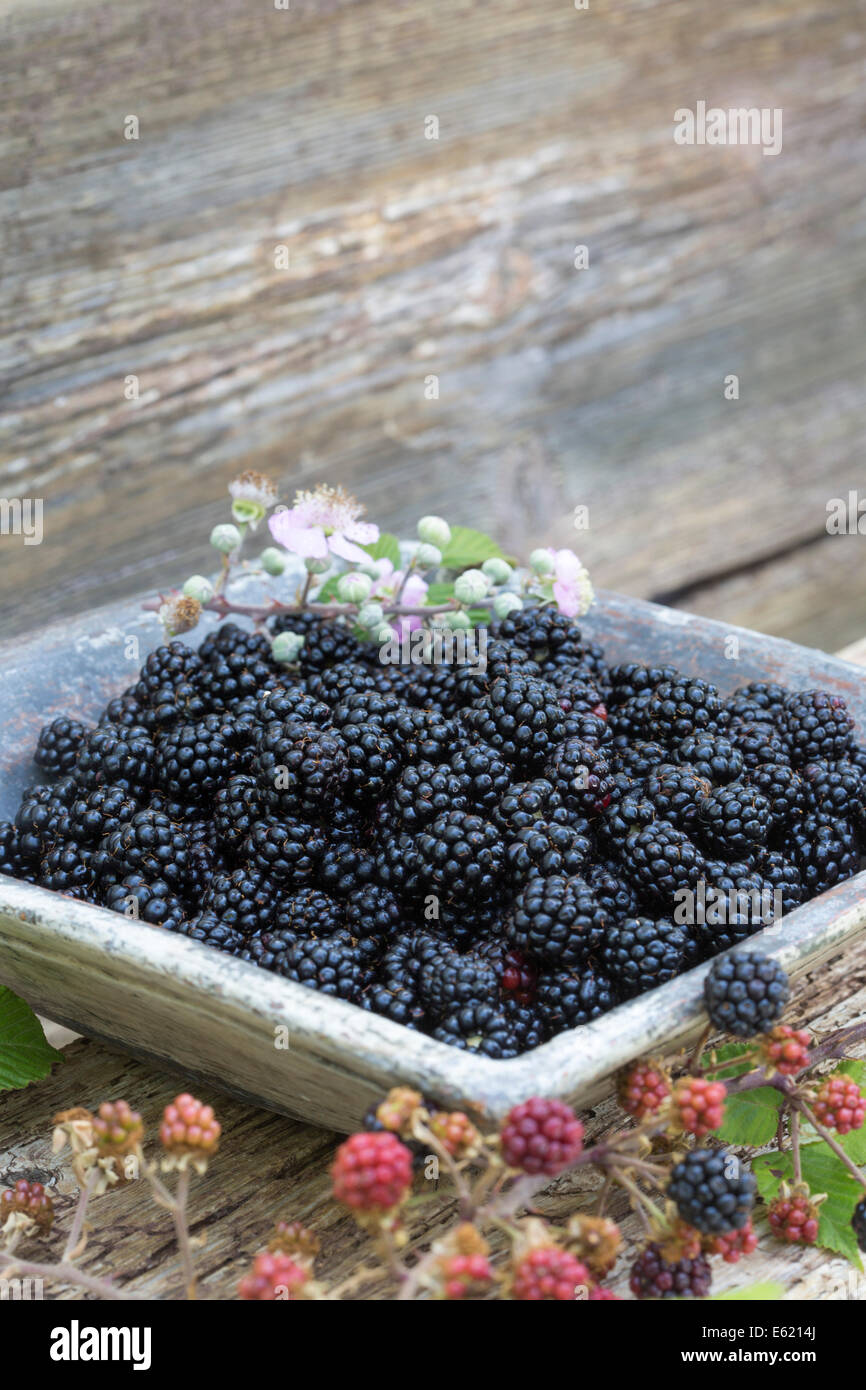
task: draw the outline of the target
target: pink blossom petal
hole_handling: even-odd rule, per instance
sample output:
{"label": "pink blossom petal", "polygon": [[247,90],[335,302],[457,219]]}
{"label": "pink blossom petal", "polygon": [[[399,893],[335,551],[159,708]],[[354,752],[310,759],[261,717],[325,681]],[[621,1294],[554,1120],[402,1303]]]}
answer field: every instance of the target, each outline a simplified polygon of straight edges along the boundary
{"label": "pink blossom petal", "polygon": [[573,583],[579,576],[583,568],[578,557],[570,549],[560,549],[554,553],[556,579],[568,583]]}
{"label": "pink blossom petal", "polygon": [[327,557],[328,549],[323,530],[319,527],[309,527],[299,526],[291,511],[273,513],[269,519],[269,527],[274,538],[286,549],[303,557],[321,559]]}
{"label": "pink blossom petal", "polygon": [[571,617],[577,616],[580,612],[580,596],[576,588],[569,584],[556,580],[553,585],[553,592],[559,611],[566,616]]}
{"label": "pink blossom petal", "polygon": [[370,555],[348,540],[341,534],[336,532],[329,537],[327,543],[333,553],[346,560],[358,563],[366,563],[370,561]]}
{"label": "pink blossom petal", "polygon": [[429,586],[425,580],[420,576],[414,574],[409,576],[402,594],[401,603],[406,606],[416,607],[424,604]]}
{"label": "pink blossom petal", "polygon": [[379,538],[379,527],[374,523],[352,522],[345,525],[342,529],[345,536],[351,541],[357,542],[360,546],[374,544]]}

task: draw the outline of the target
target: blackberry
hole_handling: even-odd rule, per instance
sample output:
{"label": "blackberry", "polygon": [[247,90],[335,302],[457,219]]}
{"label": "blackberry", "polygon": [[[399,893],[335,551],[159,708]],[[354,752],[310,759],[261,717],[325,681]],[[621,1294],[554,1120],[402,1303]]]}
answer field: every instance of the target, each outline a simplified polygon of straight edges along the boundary
{"label": "blackberry", "polygon": [[11,877],[32,880],[33,876],[28,870],[21,848],[18,828],[12,823],[8,821],[0,821],[0,873]]}
{"label": "blackberry", "polygon": [[[402,831],[383,828],[377,837],[374,861],[377,879],[381,886],[390,888],[399,894],[411,895],[418,889],[421,866],[419,851],[420,837]],[[431,824],[431,829],[443,818],[438,817]]]}
{"label": "blackberry", "polygon": [[386,795],[400,772],[400,761],[396,744],[392,738],[374,723],[352,723],[343,727],[340,737],[347,756],[347,763],[344,796],[359,802],[381,801]]}
{"label": "blackberry", "polygon": [[543,776],[551,782],[566,808],[571,812],[591,816],[604,810],[611,800],[612,788],[609,765],[602,753],[579,738],[570,737],[556,746],[544,767]]}
{"label": "blackberry", "polygon": [[188,839],[182,828],[174,824],[163,813],[145,810],[137,812],[129,820],[108,834],[97,853],[95,864],[100,875],[123,875],[137,872],[148,878],[162,879],[175,891],[182,890],[186,882],[188,867]]}
{"label": "blackberry", "polygon": [[289,974],[291,953],[298,939],[295,932],[287,928],[279,931],[269,927],[253,931],[250,935],[242,936],[242,944],[237,953],[242,959],[270,972],[284,976]]}
{"label": "blackberry", "polygon": [[327,667],[355,658],[359,651],[360,644],[341,620],[328,620],[313,614],[303,613],[299,614],[281,614],[271,620],[270,627],[274,636],[282,632],[293,632],[305,637],[299,660],[302,669],[323,670]]}
{"label": "blackberry", "polygon": [[287,815],[277,819],[268,819],[255,822],[241,845],[241,855],[250,865],[271,876],[280,884],[304,885],[315,875],[326,848],[325,832],[307,822]]}
{"label": "blackberry", "polygon": [[293,721],[316,724],[323,727],[331,721],[331,707],[312,696],[303,684],[288,686],[277,684],[264,690],[255,700],[255,711],[259,723],[265,725],[276,722],[286,723]]}
{"label": "blackberry", "polygon": [[132,694],[139,706],[150,711],[153,725],[168,725],[180,719],[191,720],[203,717],[208,707],[196,683],[204,667],[199,654],[182,642],[173,641],[169,644],[160,646],[150,653],[141,669],[139,680],[132,688]]}
{"label": "blackberry", "polygon": [[158,787],[178,798],[199,802],[210,800],[217,788],[231,776],[237,761],[237,754],[231,743],[231,736],[219,714],[209,714],[194,723],[173,725],[163,731],[158,738],[154,768],[154,778]]}
{"label": "blackberry", "polygon": [[406,708],[402,701],[394,694],[382,694],[368,690],[351,693],[337,703],[331,712],[331,721],[334,727],[341,730],[348,725],[357,723],[378,725],[384,729],[387,716],[392,716]]}
{"label": "blackberry", "polygon": [[127,917],[171,930],[178,930],[184,919],[184,912],[182,904],[170,885],[164,879],[147,877],[138,872],[133,872],[104,887],[102,894],[102,905]]}
{"label": "blackberry", "polygon": [[228,710],[246,698],[255,698],[278,680],[277,668],[271,660],[258,655],[250,655],[241,650],[212,659],[204,666],[198,682],[198,687],[208,708],[214,711]]}
{"label": "blackberry", "polygon": [[749,1219],[754,1202],[756,1187],[753,1175],[741,1169],[739,1161],[725,1149],[693,1149],[672,1169],[667,1190],[668,1197],[675,1203],[681,1219],[704,1234],[717,1234],[742,1228]]}
{"label": "blackberry", "polygon": [[634,886],[649,899],[673,911],[675,894],[684,890],[693,890],[705,869],[705,859],[687,835],[666,821],[659,820],[629,835],[623,848],[623,867]]}
{"label": "blackberry", "polygon": [[264,727],[257,741],[251,771],[269,804],[274,810],[314,814],[326,808],[344,784],[348,773],[348,755],[345,743],[338,733],[320,729],[315,724],[294,722],[274,722]]}
{"label": "blackberry", "polygon": [[203,910],[190,919],[184,920],[174,929],[177,933],[222,951],[230,955],[238,955],[244,946],[244,937],[236,928],[226,923],[210,910]]}
{"label": "blackberry", "polygon": [[783,720],[794,762],[800,764],[820,759],[830,761],[844,758],[851,746],[854,722],[842,697],[824,690],[811,690],[791,694],[786,698]]}
{"label": "blackberry", "polygon": [[474,808],[488,815],[492,813],[509,787],[512,773],[511,767],[494,748],[483,743],[472,745],[461,745],[453,754],[450,760],[450,767],[458,779],[461,790],[468,798]]}
{"label": "blackberry", "polygon": [[361,1002],[362,1007],[369,1011],[374,1012],[406,1027],[415,1030],[422,1026],[426,1018],[424,1009],[413,989],[394,978],[390,977],[385,979],[374,981],[364,992]]}
{"label": "blackberry", "polygon": [[504,927],[506,937],[515,948],[543,962],[569,970],[584,966],[592,952],[598,948],[609,925],[608,919],[597,898],[582,878],[553,875],[545,878],[531,878],[517,895]]}
{"label": "blackberry", "polygon": [[468,787],[464,779],[454,771],[450,764],[435,764],[423,760],[416,764],[410,764],[404,769],[394,787],[392,802],[397,823],[406,831],[414,831],[427,825],[439,815],[450,810],[467,810],[469,803]]}
{"label": "blackberry", "polygon": [[326,845],[318,869],[318,879],[324,889],[339,897],[343,897],[358,888],[374,881],[376,874],[376,862],[371,852],[348,841],[338,840]]}
{"label": "blackberry", "polygon": [[387,943],[398,933],[402,920],[402,913],[399,902],[390,890],[371,884],[353,889],[345,898],[345,923],[352,936],[362,942]]}
{"label": "blackberry", "polygon": [[417,875],[425,894],[434,894],[446,900],[455,900],[466,911],[493,900],[497,896],[505,860],[505,847],[494,825],[463,810],[444,812],[432,822],[429,829],[418,834],[415,838],[417,857]]}
{"label": "blackberry", "polygon": [[530,1004],[535,1001],[538,976],[538,970],[534,961],[527,955],[510,947],[507,941],[498,934],[477,940],[474,950],[477,955],[490,962],[496,973],[498,984],[498,998],[512,999],[521,1004]]}
{"label": "blackberry", "polygon": [[609,919],[613,923],[638,915],[639,901],[632,885],[620,876],[619,865],[596,863],[584,870],[586,880]]}
{"label": "blackberry", "polygon": [[655,807],[659,817],[687,831],[697,830],[703,806],[711,795],[711,786],[709,780],[687,764],[662,763],[644,781],[644,793]]}
{"label": "blackberry", "polygon": [[208,634],[202,642],[198,650],[201,661],[210,662],[215,658],[241,653],[249,656],[270,657],[270,644],[264,635],[241,627],[233,622],[227,622]]}
{"label": "blackberry", "polygon": [[654,734],[650,733],[650,716],[654,692],[645,691],[626,700],[609,711],[606,727],[610,730],[611,737],[618,738],[631,742],[650,742],[657,741]]}
{"label": "blackberry", "polygon": [[404,706],[394,711],[387,712],[382,718],[383,727],[396,743],[406,764],[426,761],[438,764],[447,762],[458,739],[458,727],[455,721],[432,711]]}
{"label": "blackberry", "polygon": [[65,717],[59,717],[43,727],[40,733],[34,755],[34,761],[39,768],[52,775],[66,774],[72,772],[75,766],[78,751],[88,733],[88,726],[76,720]]}
{"label": "blackberry", "polygon": [[[856,822],[862,817],[866,792],[866,779],[860,769],[853,763],[843,760],[833,762],[813,761],[802,767],[802,778],[810,803],[810,808],[830,818],[840,818]],[[803,805],[802,801],[796,809],[802,811]]]}
{"label": "blackberry", "polygon": [[715,785],[725,784],[739,779],[744,772],[745,762],[742,753],[727,735],[712,731],[688,734],[677,746],[676,755],[679,762],[690,766],[697,775],[705,778]]}
{"label": "blackberry", "polygon": [[788,693],[782,686],[773,683],[753,682],[735,690],[725,703],[725,708],[731,718],[762,719],[772,723],[778,723],[783,713]]}
{"label": "blackberry", "polygon": [[637,917],[622,921],[609,929],[602,944],[599,957],[603,970],[613,980],[624,996],[630,997],[644,992],[668,981],[683,970],[686,947],[686,934],[682,928],[669,921]]}
{"label": "blackberry", "polygon": [[611,690],[609,704],[620,705],[643,694],[652,694],[658,686],[665,682],[676,681],[680,676],[680,672],[674,666],[650,667],[636,663],[625,663],[610,668],[609,675]]}
{"label": "blackberry", "polygon": [[66,823],[70,837],[81,844],[94,844],[124,823],[130,820],[139,808],[138,803],[125,792],[123,788],[111,786],[104,786],[96,788],[75,800],[70,808]]}
{"label": "blackberry", "polygon": [[651,739],[673,747],[688,735],[717,727],[722,709],[722,700],[716,687],[700,679],[683,676],[661,683],[655,687],[648,711],[647,726]]}
{"label": "blackberry", "polygon": [[858,872],[860,858],[857,836],[853,826],[848,821],[828,817],[822,813],[810,813],[794,824],[789,831],[784,848],[785,854],[795,862],[800,871],[806,898],[818,895]]}
{"label": "blackberry", "polygon": [[768,827],[771,834],[777,833],[801,817],[805,809],[806,789],[802,776],[788,763],[765,763],[748,770],[743,780],[748,785],[757,789],[769,804],[769,816]]}
{"label": "blackberry", "polygon": [[330,667],[319,673],[311,673],[308,678],[308,685],[312,694],[332,706],[359,692],[389,692],[394,686],[382,667],[381,673],[375,673],[362,662],[349,660]]}
{"label": "blackberry", "polygon": [[453,667],[452,698],[459,708],[485,700],[495,679],[515,673],[540,677],[541,669],[526,649],[510,641],[495,638],[487,643],[483,667],[466,664]]}
{"label": "blackberry", "polygon": [[[312,936],[319,937],[329,935],[346,925],[346,913],[343,905],[327,893],[314,888],[302,888],[286,895],[278,894],[276,908],[273,918],[273,930],[282,933],[291,933],[297,938]],[[352,935],[362,935],[353,930]]]}
{"label": "blackberry", "polygon": [[613,849],[619,858],[630,835],[637,831],[651,826],[659,819],[655,807],[632,782],[626,774],[616,774],[613,779],[611,804],[605,809],[598,828],[599,838]]}
{"label": "blackberry", "polygon": [[267,928],[273,921],[280,903],[279,891],[274,881],[265,872],[255,869],[239,868],[229,872],[218,873],[213,879],[201,904],[202,908],[211,912],[246,938]]}
{"label": "blackberry", "polygon": [[152,783],[156,750],[147,728],[138,725],[120,726],[107,724],[90,731],[78,750],[74,775],[80,786],[89,789],[106,785],[121,786],[133,797],[140,797]]}
{"label": "blackberry", "polygon": [[713,791],[703,802],[701,809],[701,828],[704,840],[712,849],[733,857],[746,857],[765,844],[769,830],[771,809],[769,800],[753,786],[742,783],[731,783]]}
{"label": "blackberry", "polygon": [[569,665],[579,665],[584,657],[585,651],[579,627],[568,617],[557,609],[555,605],[545,605],[515,611],[500,622],[497,631],[498,638],[524,650],[540,665],[549,662],[566,660]]}
{"label": "blackberry", "polygon": [[688,1298],[705,1299],[709,1294],[712,1281],[711,1265],[703,1254],[674,1261],[665,1260],[659,1243],[653,1242],[645,1247],[632,1266],[629,1283],[630,1290],[638,1300],[672,1299]]}
{"label": "blackberry", "polygon": [[555,970],[543,973],[538,980],[536,1000],[537,1011],[544,1027],[550,1036],[580,1026],[609,1011],[619,1002],[617,987],[608,977],[592,967],[588,966],[580,970]]}
{"label": "blackberry", "polygon": [[472,1001],[446,1015],[432,1030],[432,1037],[451,1046],[492,1058],[503,1060],[516,1057],[542,1040],[541,1028],[534,1036],[531,1030],[521,1025],[521,1015],[509,1009],[507,1004]]}
{"label": "blackberry", "polygon": [[213,801],[213,823],[218,841],[229,851],[238,852],[243,842],[256,822],[263,819],[264,809],[261,790],[253,777],[246,774],[239,774],[229,778],[226,784],[218,789]]}
{"label": "blackberry", "polygon": [[209,889],[215,875],[226,871],[226,864],[218,850],[204,838],[208,827],[196,827],[195,839],[190,832],[190,828],[186,828],[189,846],[188,851],[186,885],[184,895],[191,905],[197,907]]}
{"label": "blackberry", "polygon": [[741,755],[747,768],[754,768],[764,764],[779,764],[791,762],[790,749],[786,735],[773,724],[766,721],[733,718],[727,729],[727,736]]}
{"label": "blackberry", "polygon": [[386,951],[378,971],[378,979],[367,990],[362,1001],[363,1007],[412,1028],[420,1027],[426,1019],[425,1009],[416,991],[419,971],[424,958],[441,949],[441,943],[423,933],[400,936]]}
{"label": "blackberry", "polygon": [[464,712],[464,718],[479,738],[493,746],[506,760],[523,766],[540,767],[549,756],[554,744],[560,742],[565,732],[565,717],[554,688],[542,680],[515,674],[494,679],[484,705]]}
{"label": "blackberry", "polygon": [[707,953],[711,955],[739,944],[773,921],[774,903],[772,890],[759,871],[747,864],[735,862],[731,864],[709,860],[706,865],[706,877],[699,883],[696,901],[697,916],[696,925],[698,935]]}
{"label": "blackberry", "polygon": [[118,696],[109,701],[99,717],[98,724],[102,726],[109,724],[125,727],[135,726],[152,729],[155,723],[153,712],[148,706],[142,705],[132,693],[133,687],[123,692]]}
{"label": "blackberry", "polygon": [[54,891],[68,893],[78,891],[84,896],[89,896],[93,888],[92,849],[69,840],[57,842],[47,853],[41,863],[38,881],[43,887]]}
{"label": "blackberry", "polygon": [[593,840],[570,826],[551,822],[539,821],[518,831],[506,846],[506,861],[510,877],[515,884],[525,883],[530,877],[557,875],[568,876],[583,872],[594,849]]}
{"label": "blackberry", "polygon": [[613,732],[607,721],[593,713],[573,712],[565,715],[562,737],[575,738],[594,748],[603,749],[613,739]]}
{"label": "blackberry", "polygon": [[325,994],[358,1003],[364,989],[370,982],[370,972],[359,953],[357,944],[347,931],[339,930],[321,938],[300,938],[291,948],[288,954],[287,973],[289,978]]}
{"label": "blackberry", "polygon": [[758,951],[733,951],[713,961],[704,982],[704,997],[710,1020],[715,1028],[738,1037],[749,1038],[768,1032],[781,1016],[790,996],[790,988],[787,974],[775,960]]}
{"label": "blackberry", "polygon": [[851,1220],[858,1246],[862,1250],[866,1251],[866,1197],[859,1200],[855,1207]]}
{"label": "blackberry", "polygon": [[50,785],[40,785],[26,789],[15,817],[17,852],[24,862],[35,863],[47,853],[58,838],[67,818],[68,808]]}
{"label": "blackberry", "polygon": [[765,850],[758,862],[758,869],[765,882],[775,895],[781,893],[781,911],[774,911],[774,919],[795,909],[804,902],[804,891],[801,872],[796,865],[785,858],[781,851]]}
{"label": "blackberry", "polygon": [[519,831],[527,828],[538,822],[568,824],[571,819],[561,797],[550,781],[544,778],[538,778],[525,782],[511,784],[491,814],[491,818],[506,839],[511,839]]}
{"label": "blackberry", "polygon": [[474,1002],[492,1002],[498,999],[499,981],[495,967],[490,961],[473,952],[461,954],[444,944],[441,952],[421,966],[418,975],[418,993],[431,1018],[438,1019]]}
{"label": "blackberry", "polygon": [[[610,746],[606,751],[606,755],[613,771],[617,773],[626,773],[634,780],[641,781],[661,765],[669,764],[671,751],[659,743],[643,740],[632,743],[620,734],[612,739]],[[680,761],[689,762],[688,758]]]}

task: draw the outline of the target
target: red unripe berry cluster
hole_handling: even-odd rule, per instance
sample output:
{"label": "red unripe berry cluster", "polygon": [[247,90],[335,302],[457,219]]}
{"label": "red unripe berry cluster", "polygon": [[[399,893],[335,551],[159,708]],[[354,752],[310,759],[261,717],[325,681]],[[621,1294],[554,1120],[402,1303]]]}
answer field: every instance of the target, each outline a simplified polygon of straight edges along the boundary
{"label": "red unripe berry cluster", "polygon": [[144,1129],[140,1114],[132,1109],[125,1100],[114,1102],[105,1102],[100,1105],[97,1114],[93,1119],[92,1125],[96,1146],[103,1156],[127,1154],[140,1143],[143,1137]]}
{"label": "red unripe berry cluster", "polygon": [[509,1166],[531,1174],[555,1175],[563,1170],[580,1155],[583,1137],[583,1126],[569,1106],[556,1099],[533,1098],[512,1108],[504,1120],[500,1134],[503,1158]]}
{"label": "red unripe berry cluster", "polygon": [[164,1147],[173,1154],[191,1153],[195,1155],[210,1156],[216,1152],[222,1127],[216,1120],[212,1107],[203,1103],[187,1093],[181,1093],[165,1108],[160,1129],[160,1138]]}
{"label": "red unripe berry cluster", "polygon": [[389,1211],[403,1200],[411,1185],[412,1173],[412,1157],[408,1148],[391,1132],[363,1132],[351,1136],[338,1149],[331,1171],[334,1197],[354,1211]]}
{"label": "red unripe berry cluster", "polygon": [[470,1294],[481,1292],[490,1285],[493,1279],[493,1270],[486,1255],[477,1254],[457,1254],[443,1257],[439,1267],[442,1283],[443,1296],[449,1300],[459,1300]]}
{"label": "red unripe berry cluster", "polygon": [[727,1093],[726,1085],[720,1081],[711,1081],[698,1077],[685,1077],[676,1083],[673,1092],[674,1122],[679,1128],[699,1138],[721,1127],[724,1116],[724,1105]]}
{"label": "red unripe berry cluster", "polygon": [[813,1106],[815,1116],[820,1123],[843,1136],[862,1127],[866,1113],[866,1100],[853,1078],[841,1074],[825,1079],[819,1090]]}
{"label": "red unripe berry cluster", "polygon": [[768,1218],[770,1227],[775,1235],[786,1242],[808,1245],[814,1244],[817,1238],[819,1221],[817,1210],[810,1200],[808,1194],[795,1192],[775,1199],[768,1208]]}
{"label": "red unripe berry cluster", "polygon": [[762,1050],[768,1064],[782,1075],[795,1075],[809,1064],[809,1052],[810,1034],[805,1030],[795,1030],[788,1025],[776,1024],[762,1040]]}
{"label": "red unripe berry cluster", "polygon": [[758,1246],[757,1234],[753,1231],[751,1217],[743,1228],[729,1232],[704,1237],[703,1244],[704,1253],[721,1256],[725,1263],[737,1263],[742,1256],[752,1253]]}
{"label": "red unripe berry cluster", "polygon": [[657,1114],[670,1095],[670,1081],[663,1069],[648,1062],[637,1062],[620,1075],[618,1087],[618,1099],[621,1107],[639,1121],[653,1115]]}
{"label": "red unripe berry cluster", "polygon": [[567,1251],[553,1245],[534,1247],[513,1265],[512,1280],[512,1298],[517,1301],[575,1301],[581,1290],[590,1290],[593,1281],[588,1268]]}
{"label": "red unripe berry cluster", "polygon": [[309,1271],[296,1264],[289,1256],[281,1252],[265,1252],[258,1253],[254,1260],[252,1271],[239,1282],[239,1297],[243,1300],[278,1301],[291,1301],[296,1298],[310,1277]]}
{"label": "red unripe berry cluster", "polygon": [[0,1230],[4,1226],[7,1219],[14,1213],[23,1214],[35,1222],[40,1231],[44,1233],[51,1229],[54,1213],[53,1200],[42,1184],[21,1179],[15,1182],[14,1188],[7,1189],[0,1193]]}

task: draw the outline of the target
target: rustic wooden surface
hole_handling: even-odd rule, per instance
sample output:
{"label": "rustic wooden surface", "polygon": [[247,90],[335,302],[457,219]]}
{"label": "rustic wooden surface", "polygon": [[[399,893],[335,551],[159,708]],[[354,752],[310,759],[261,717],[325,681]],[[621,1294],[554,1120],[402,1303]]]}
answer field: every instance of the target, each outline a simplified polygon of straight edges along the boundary
{"label": "rustic wooden surface", "polygon": [[[1,538],[0,609],[6,631],[184,576],[208,562],[204,536],[222,514],[225,485],[242,466],[262,466],[291,491],[324,476],[356,490],[379,520],[403,530],[422,509],[495,528],[511,547],[576,540],[598,582],[831,649],[863,632],[866,594],[859,537],[825,534],[825,502],[856,487],[866,436],[862,174],[866,161],[865,0],[775,0],[721,9],[698,0],[593,0],[584,12],[564,0],[504,0],[492,7],[461,0],[293,0],[285,11],[264,0],[47,0],[0,0],[0,61],[7,107],[0,140],[4,289],[0,344],[0,495],[44,498],[44,544]],[[696,103],[782,107],[784,145],[775,159],[754,148],[678,147],[672,140],[673,111]],[[570,518],[577,503],[590,506],[590,531],[574,535]],[[740,400],[723,399],[725,374],[740,376]],[[577,244],[589,247],[589,269],[572,267]],[[426,375],[439,376],[439,400],[424,398]],[[138,117],[139,140],[124,140],[124,119]],[[124,398],[128,376],[139,378],[140,400]],[[427,117],[439,118],[439,140],[425,139]],[[275,268],[277,246],[288,247],[288,269]]]}

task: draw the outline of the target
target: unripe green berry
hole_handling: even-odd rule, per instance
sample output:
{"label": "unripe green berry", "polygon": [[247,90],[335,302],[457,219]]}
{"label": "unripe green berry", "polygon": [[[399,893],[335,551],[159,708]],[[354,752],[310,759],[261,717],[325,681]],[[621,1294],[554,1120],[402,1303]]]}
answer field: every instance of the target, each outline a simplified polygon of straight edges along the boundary
{"label": "unripe green berry", "polygon": [[513,572],[511,565],[500,557],[490,557],[482,564],[482,571],[493,584],[504,584],[509,580]]}
{"label": "unripe green berry", "polygon": [[266,514],[266,508],[259,502],[250,498],[235,498],[232,503],[231,509],[234,520],[240,524],[249,524],[254,530]]}
{"label": "unripe green berry", "polygon": [[437,567],[441,564],[442,556],[441,549],[434,545],[423,543],[418,546],[415,555],[415,560],[418,567],[427,569]]}
{"label": "unripe green berry", "polygon": [[488,592],[488,579],[479,569],[469,569],[456,578],[454,588],[455,596],[459,602],[469,604],[475,603],[485,598]]}
{"label": "unripe green berry", "polygon": [[356,571],[352,571],[342,575],[337,584],[337,591],[342,602],[360,604],[369,596],[372,588],[372,581],[369,576]]}
{"label": "unripe green berry", "polygon": [[272,644],[272,656],[275,661],[281,664],[292,664],[296,662],[304,643],[305,639],[302,634],[291,632],[282,632],[275,637]]}
{"label": "unripe green berry", "polygon": [[544,576],[552,574],[555,569],[555,561],[549,550],[543,548],[534,550],[529,557],[529,564],[532,570],[539,576]]}
{"label": "unripe green berry", "polygon": [[420,541],[435,546],[441,550],[447,546],[451,538],[451,528],[443,518],[433,515],[426,515],[417,522],[417,533]]}
{"label": "unripe green berry", "polygon": [[198,575],[192,575],[185,582],[182,590],[184,595],[194,598],[203,604],[207,604],[214,595],[214,587],[210,580],[204,576]]}
{"label": "unripe green berry", "polygon": [[307,572],[313,575],[318,575],[326,573],[330,567],[330,560],[307,557],[304,562]]}
{"label": "unripe green berry", "polygon": [[260,554],[260,562],[263,568],[268,574],[276,576],[284,573],[287,557],[284,552],[275,547],[268,547]]}
{"label": "unripe green berry", "polygon": [[524,606],[523,601],[517,594],[507,591],[497,595],[493,601],[492,607],[496,616],[501,619],[507,617],[509,613],[522,610]]}
{"label": "unripe green berry", "polygon": [[237,527],[229,523],[222,523],[214,527],[210,536],[210,544],[220,552],[224,554],[229,554],[238,549],[242,541],[241,533]]}
{"label": "unripe green berry", "polygon": [[445,619],[447,626],[454,630],[469,630],[473,625],[470,616],[464,611],[454,611],[443,615]]}
{"label": "unripe green berry", "polygon": [[381,603],[371,602],[362,604],[357,615],[358,624],[366,630],[377,632],[381,626],[384,618],[384,611]]}
{"label": "unripe green berry", "polygon": [[379,630],[376,635],[376,641],[382,644],[389,643],[395,639],[395,632],[391,626],[384,624]]}

